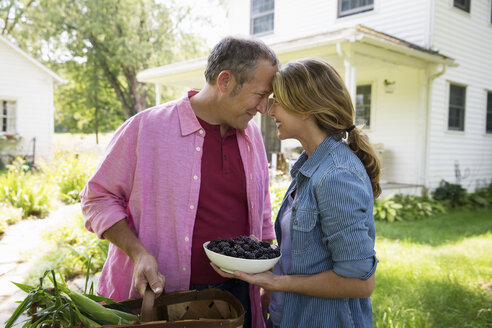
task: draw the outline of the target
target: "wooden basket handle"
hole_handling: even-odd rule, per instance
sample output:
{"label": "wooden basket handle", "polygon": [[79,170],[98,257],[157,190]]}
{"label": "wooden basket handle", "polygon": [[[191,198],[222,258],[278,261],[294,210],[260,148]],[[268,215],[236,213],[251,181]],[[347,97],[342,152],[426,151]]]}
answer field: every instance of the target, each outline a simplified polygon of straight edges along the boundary
{"label": "wooden basket handle", "polygon": [[141,309],[141,321],[143,322],[147,322],[154,321],[154,317],[153,319],[154,313],[154,306],[155,296],[156,296],[152,290],[148,284],[145,292],[143,298]]}

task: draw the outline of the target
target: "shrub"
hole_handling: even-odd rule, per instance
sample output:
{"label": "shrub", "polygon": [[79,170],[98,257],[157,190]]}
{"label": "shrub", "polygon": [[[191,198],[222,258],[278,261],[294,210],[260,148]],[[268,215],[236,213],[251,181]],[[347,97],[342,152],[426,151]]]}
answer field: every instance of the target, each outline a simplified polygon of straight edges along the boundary
{"label": "shrub", "polygon": [[30,273],[28,280],[34,279],[47,270],[53,269],[69,279],[86,274],[88,264],[91,272],[100,272],[107,257],[109,244],[108,240],[99,240],[96,234],[89,232],[84,228],[82,215],[80,214],[71,220],[67,221],[65,225],[54,231],[44,234],[43,239],[51,242],[51,249],[45,256],[41,257]]}
{"label": "shrub", "polygon": [[465,205],[467,201],[467,194],[466,190],[461,185],[457,184],[453,184],[448,182],[442,179],[439,186],[433,193],[433,197],[435,200],[442,201],[448,205],[453,208]]}
{"label": "shrub", "polygon": [[412,220],[430,217],[447,212],[445,206],[434,200],[426,197],[422,197],[411,195],[404,195],[400,194],[394,196],[394,201],[402,205],[402,207],[399,212],[404,220]]}
{"label": "shrub", "polygon": [[272,178],[270,185],[270,193],[272,209],[272,220],[276,219],[278,212],[282,203],[283,198],[287,190],[290,183],[290,176],[284,175],[277,175]]}
{"label": "shrub", "polygon": [[58,188],[58,192],[60,200],[68,204],[80,202],[79,195],[86,183],[96,167],[96,160],[89,154],[75,154],[63,152],[56,153],[53,161],[49,163],[42,163],[41,168],[44,173],[46,180],[50,180],[55,182]]}
{"label": "shrub", "polygon": [[373,215],[375,220],[392,222],[397,221],[403,221],[403,218],[400,212],[403,206],[391,198],[395,197],[392,195],[388,195],[380,200],[376,200],[374,203]]}
{"label": "shrub", "polygon": [[25,160],[18,158],[10,165],[8,165],[8,172],[0,176],[0,199],[11,204],[14,207],[23,209],[23,218],[31,216],[43,217],[47,215],[52,205],[51,198],[54,191],[53,186],[31,172]]}
{"label": "shrub", "polygon": [[491,183],[482,187],[477,187],[474,193],[468,195],[468,201],[471,207],[474,208],[480,208],[487,207],[491,205],[492,205],[492,181]]}
{"label": "shrub", "polygon": [[21,220],[23,216],[23,212],[22,209],[13,207],[11,204],[7,203],[0,203],[0,234],[3,234],[6,230],[8,226],[9,225],[13,224]]}

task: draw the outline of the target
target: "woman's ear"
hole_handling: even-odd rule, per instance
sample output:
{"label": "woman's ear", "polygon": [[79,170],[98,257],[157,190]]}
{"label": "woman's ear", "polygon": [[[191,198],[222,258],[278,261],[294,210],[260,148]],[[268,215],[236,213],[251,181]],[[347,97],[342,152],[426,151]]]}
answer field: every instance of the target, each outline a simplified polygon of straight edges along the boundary
{"label": "woman's ear", "polygon": [[230,71],[228,70],[223,70],[225,71],[221,71],[217,77],[217,85],[219,89],[222,93],[227,93],[231,90],[234,83],[234,77]]}

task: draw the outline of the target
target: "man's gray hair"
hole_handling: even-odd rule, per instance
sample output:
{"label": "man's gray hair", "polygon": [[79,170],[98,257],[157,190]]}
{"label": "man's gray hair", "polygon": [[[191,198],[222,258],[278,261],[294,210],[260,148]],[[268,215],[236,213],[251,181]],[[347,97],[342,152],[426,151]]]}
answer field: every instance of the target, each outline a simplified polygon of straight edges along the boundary
{"label": "man's gray hair", "polygon": [[269,60],[273,66],[278,66],[279,61],[274,52],[264,43],[260,40],[234,37],[226,37],[219,42],[212,50],[208,58],[207,66],[205,72],[205,76],[207,83],[214,85],[220,72],[226,70],[230,70],[237,82],[237,84],[231,95],[237,94],[244,83],[253,79],[253,71],[257,66],[260,59]]}

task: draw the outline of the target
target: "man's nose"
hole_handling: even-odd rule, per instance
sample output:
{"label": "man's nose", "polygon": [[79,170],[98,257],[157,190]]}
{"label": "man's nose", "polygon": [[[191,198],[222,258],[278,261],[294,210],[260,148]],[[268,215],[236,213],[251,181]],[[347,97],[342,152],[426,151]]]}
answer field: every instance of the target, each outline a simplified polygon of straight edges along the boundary
{"label": "man's nose", "polygon": [[263,99],[262,99],[256,107],[257,111],[258,111],[262,114],[265,114],[267,112],[268,108],[268,98],[266,97]]}

